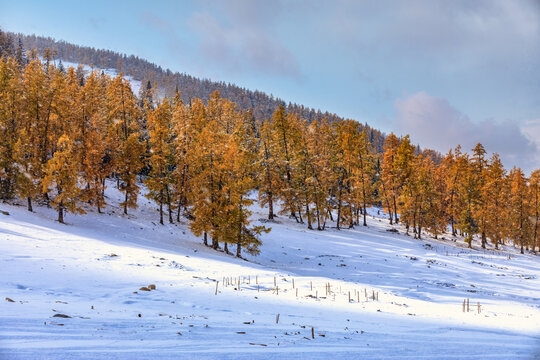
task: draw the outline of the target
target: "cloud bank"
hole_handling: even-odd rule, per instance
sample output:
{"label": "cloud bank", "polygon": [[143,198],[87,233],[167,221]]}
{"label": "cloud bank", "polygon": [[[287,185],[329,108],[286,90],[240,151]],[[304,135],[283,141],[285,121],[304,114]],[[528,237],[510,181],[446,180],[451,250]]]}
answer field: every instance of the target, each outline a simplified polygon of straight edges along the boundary
{"label": "cloud bank", "polygon": [[492,62],[504,63],[509,60],[530,59],[532,55],[539,53],[540,27],[540,2],[533,0],[510,1],[504,0],[457,0],[453,1],[431,0],[413,0],[405,2],[382,0],[376,2],[349,0],[338,0],[337,5],[329,9],[328,26],[347,45],[355,48],[363,53],[379,52],[383,55],[394,53],[417,58],[422,56],[444,58],[455,62],[458,58],[461,66],[467,66],[473,63],[484,63],[487,55]]}
{"label": "cloud bank", "polygon": [[420,92],[403,99],[397,99],[394,103],[396,114],[396,121],[399,131],[410,134],[413,140],[419,143],[424,147],[435,149],[444,153],[460,144],[465,151],[469,151],[480,141],[488,152],[497,152],[507,167],[515,165],[521,167],[528,172],[540,166],[539,158],[540,148],[540,120],[529,122],[528,130],[520,128],[517,122],[507,120],[499,123],[489,118],[479,122],[473,122],[465,115],[451,105],[446,99],[432,96],[424,92]]}
{"label": "cloud bank", "polygon": [[230,16],[228,21],[224,21],[206,11],[196,12],[189,21],[190,26],[200,38],[200,54],[205,60],[224,67],[233,73],[247,70],[295,78],[300,78],[300,70],[294,55],[280,42],[257,24],[253,23],[253,18],[257,18],[257,15],[251,15],[244,9],[244,14],[234,12],[235,16]]}

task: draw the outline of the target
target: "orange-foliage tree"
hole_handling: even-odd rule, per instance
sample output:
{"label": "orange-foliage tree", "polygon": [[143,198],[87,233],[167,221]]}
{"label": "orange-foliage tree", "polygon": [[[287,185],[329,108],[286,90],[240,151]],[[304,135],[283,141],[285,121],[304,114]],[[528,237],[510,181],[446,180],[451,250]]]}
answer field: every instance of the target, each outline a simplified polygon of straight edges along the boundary
{"label": "orange-foliage tree", "polygon": [[[267,121],[257,122],[253,110],[241,110],[236,104],[213,92],[206,102],[195,97],[183,103],[179,91],[171,98],[162,97],[157,87],[148,82],[139,99],[133,94],[130,84],[121,74],[112,78],[100,72],[53,66],[50,50],[41,60],[31,53],[28,57],[3,56],[0,61],[0,198],[7,200],[18,197],[25,200],[30,211],[35,200],[54,206],[62,223],[66,211],[81,213],[93,206],[100,212],[108,206],[119,205],[125,214],[136,208],[142,181],[146,186],[145,195],[159,204],[160,223],[164,224],[165,205],[172,224],[175,209],[177,223],[186,218],[193,233],[215,249],[236,246],[236,256],[242,256],[242,249],[253,254],[258,253],[265,227],[253,223],[251,207],[257,197],[260,206],[267,207],[269,221],[280,215],[289,216],[310,229],[324,230],[330,225],[339,229],[368,224],[368,208],[374,204],[386,211],[391,225],[402,224],[414,237],[460,234],[471,248],[476,238],[484,248],[490,244],[496,248],[511,241],[522,250],[538,248],[540,170],[533,171],[529,178],[517,167],[508,174],[497,154],[489,155],[480,143],[469,154],[457,147],[443,156],[412,144],[408,136],[399,137],[392,133],[386,136],[383,147],[374,148],[375,135],[368,127],[352,120],[328,121],[324,119],[310,122],[299,113],[287,111],[286,106],[278,106]],[[105,192],[114,182],[124,198],[119,204],[107,204]]]}

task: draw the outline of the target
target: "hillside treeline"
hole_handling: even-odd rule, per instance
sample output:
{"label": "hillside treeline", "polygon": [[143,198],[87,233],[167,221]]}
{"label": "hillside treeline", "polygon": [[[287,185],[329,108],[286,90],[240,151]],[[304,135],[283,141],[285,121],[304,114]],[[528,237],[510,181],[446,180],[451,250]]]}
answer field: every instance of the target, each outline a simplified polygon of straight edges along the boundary
{"label": "hillside treeline", "polygon": [[[260,91],[252,91],[233,84],[202,79],[183,73],[173,72],[133,55],[121,54],[113,51],[75,45],[48,37],[10,33],[4,33],[6,53],[13,52],[20,46],[23,51],[37,49],[38,55],[44,58],[47,52],[51,59],[58,59],[69,62],[91,65],[101,69],[114,69],[118,72],[142,82],[142,92],[156,83],[162,95],[169,97],[174,96],[176,92],[180,92],[182,100],[187,103],[196,98],[200,99],[206,103],[213,92],[218,91],[222,97],[236,103],[240,110],[246,110],[251,109],[256,120],[261,121],[272,116],[273,112],[281,105],[285,106],[287,111],[297,114],[310,122],[325,119],[329,121],[339,121],[344,119],[335,114],[313,109],[299,104],[289,103]],[[367,130],[370,140],[379,153],[382,149],[385,134],[373,128],[366,124],[362,124]],[[0,43],[0,55],[2,46]]]}
{"label": "hillside treeline", "polygon": [[64,69],[37,58],[22,61],[16,56],[2,56],[0,63],[0,197],[5,200],[18,196],[26,201],[30,212],[37,200],[57,209],[59,222],[63,222],[66,212],[83,213],[88,203],[100,212],[108,206],[105,191],[109,179],[114,179],[124,199],[120,204],[125,214],[137,206],[141,181],[146,185],[145,195],[158,205],[160,223],[180,221],[181,216],[187,218],[192,232],[212,248],[236,246],[236,254],[240,257],[242,248],[256,255],[265,227],[251,225],[252,192],[257,192],[260,204],[268,209],[268,219],[273,220],[276,215],[288,216],[312,229],[323,230],[328,227],[347,228],[366,224],[367,207],[375,204],[384,206],[391,224],[401,222],[416,239],[427,234],[438,236],[446,232],[463,235],[471,247],[473,236],[479,236],[483,248],[490,242],[496,247],[510,240],[524,249],[537,249],[538,239],[540,171],[536,169],[528,179],[519,167],[506,171],[497,154],[489,156],[479,143],[470,155],[456,147],[440,160],[431,150],[417,153],[408,136],[398,138],[393,133],[386,137],[382,153],[377,153],[370,142],[368,130],[353,120],[329,121],[323,119],[311,122],[281,106],[266,120],[258,122],[251,110],[244,110],[215,91],[206,102],[196,98],[184,103],[179,93],[169,98],[156,97],[151,88],[139,100],[132,92],[129,82],[121,76],[111,77],[97,70],[85,75],[81,68]]}

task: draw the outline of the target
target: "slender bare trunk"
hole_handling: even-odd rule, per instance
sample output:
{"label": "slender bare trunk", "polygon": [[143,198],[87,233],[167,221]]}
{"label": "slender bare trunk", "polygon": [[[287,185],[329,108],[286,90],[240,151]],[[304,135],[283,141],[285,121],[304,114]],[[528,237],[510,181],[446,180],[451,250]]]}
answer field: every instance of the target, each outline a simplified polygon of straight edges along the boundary
{"label": "slender bare trunk", "polygon": [[274,219],[273,201],[273,194],[270,190],[270,192],[268,192],[268,203],[269,207],[268,218],[270,220]]}
{"label": "slender bare trunk", "polygon": [[236,257],[241,258],[241,246],[240,242],[237,242],[236,255]]}
{"label": "slender bare trunk", "polygon": [[338,206],[337,217],[336,222],[337,220],[337,224],[336,226],[339,231],[340,227],[341,211],[342,206],[341,193],[341,187],[338,194]]}
{"label": "slender bare trunk", "polygon": [[163,190],[164,189],[160,190],[159,202],[160,220],[160,224],[162,225],[164,224],[163,217]]}
{"label": "slender bare trunk", "polygon": [[64,224],[63,207],[63,202],[60,202],[58,210],[58,222]]}

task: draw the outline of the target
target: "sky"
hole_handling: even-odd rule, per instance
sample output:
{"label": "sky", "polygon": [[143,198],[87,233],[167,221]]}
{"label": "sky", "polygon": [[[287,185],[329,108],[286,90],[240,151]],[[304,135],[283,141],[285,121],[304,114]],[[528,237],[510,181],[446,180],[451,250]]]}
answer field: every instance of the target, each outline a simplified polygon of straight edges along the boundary
{"label": "sky", "polygon": [[280,98],[367,123],[388,133],[409,134],[413,142],[444,153],[459,144],[469,152],[477,142],[482,142],[488,152],[498,152],[507,167],[520,166],[527,172],[540,167],[540,0],[412,0],[408,1],[314,0],[133,1],[95,1],[91,2],[0,0],[0,26],[3,30],[49,36],[77,44],[137,55],[166,68],[213,80],[230,82],[254,90],[261,90]]}

